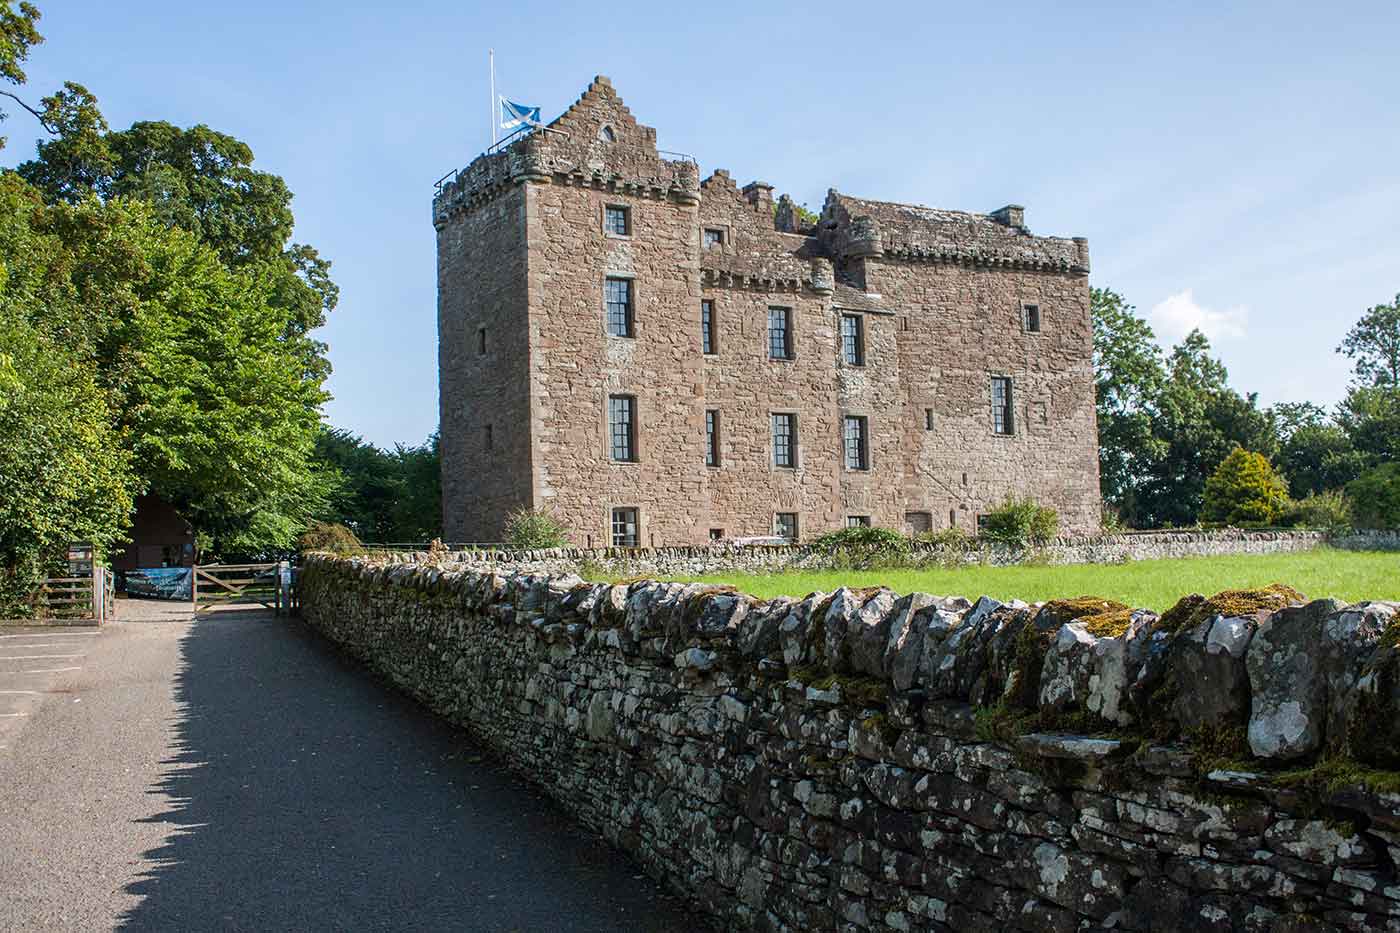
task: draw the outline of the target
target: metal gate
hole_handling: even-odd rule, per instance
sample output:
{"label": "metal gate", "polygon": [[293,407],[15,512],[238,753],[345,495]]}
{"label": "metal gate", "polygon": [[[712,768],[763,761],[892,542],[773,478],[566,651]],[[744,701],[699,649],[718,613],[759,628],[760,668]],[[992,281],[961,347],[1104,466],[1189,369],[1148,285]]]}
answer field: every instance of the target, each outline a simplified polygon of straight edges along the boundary
{"label": "metal gate", "polygon": [[280,615],[289,612],[292,603],[290,569],[287,562],[227,565],[221,564],[197,565],[192,568],[191,585],[191,597],[196,613],[229,604],[260,605]]}

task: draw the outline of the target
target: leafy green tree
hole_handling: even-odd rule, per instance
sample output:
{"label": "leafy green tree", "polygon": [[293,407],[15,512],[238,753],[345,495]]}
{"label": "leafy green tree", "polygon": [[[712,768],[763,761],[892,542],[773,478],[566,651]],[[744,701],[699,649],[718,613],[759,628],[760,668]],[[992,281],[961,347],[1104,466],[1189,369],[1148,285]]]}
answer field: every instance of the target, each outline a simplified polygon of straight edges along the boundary
{"label": "leafy green tree", "polygon": [[1353,481],[1347,488],[1347,493],[1353,504],[1356,527],[1368,529],[1400,529],[1400,463],[1392,462],[1375,467]]}
{"label": "leafy green tree", "polygon": [[1040,505],[1033,497],[1018,498],[1009,494],[1002,504],[983,515],[983,526],[978,534],[990,540],[1018,547],[1030,544],[1041,544],[1051,539],[1058,533],[1059,521],[1057,512],[1052,508]]}
{"label": "leafy green tree", "polygon": [[1258,407],[1256,395],[1242,396],[1228,386],[1228,374],[1223,364],[1210,355],[1209,341],[1198,331],[1193,331],[1168,355],[1167,378],[1152,415],[1152,433],[1163,445],[1149,464],[1138,497],[1137,523],[1147,527],[1189,525],[1201,513],[1206,480],[1236,446],[1258,451],[1269,457],[1277,454],[1277,438],[1272,416]]}
{"label": "leafy green tree", "polygon": [[1390,462],[1400,462],[1400,390],[1385,386],[1371,386],[1357,385],[1350,389],[1347,396],[1339,405],[1337,419],[1340,426],[1368,465]]}
{"label": "leafy green tree", "polygon": [[383,450],[346,430],[324,427],[316,441],[316,459],[339,475],[342,483],[332,496],[324,517],[347,525],[363,540],[380,543],[426,542],[441,535],[441,490],[438,436],[436,432],[422,446],[410,447],[398,445],[391,451]]}
{"label": "leafy green tree", "polygon": [[1350,330],[1337,350],[1353,360],[1355,376],[1360,384],[1400,390],[1400,293],[1392,303],[1375,306],[1368,310]]}
{"label": "leafy green tree", "polygon": [[[36,29],[40,14],[36,7],[27,2],[14,3],[10,0],[0,0],[0,79],[9,84],[18,86],[25,83],[26,77],[23,66],[32,47],[45,41]],[[30,110],[13,92],[0,91],[3,95],[15,100]],[[0,148],[4,147],[7,138],[0,136]],[[6,119],[6,114],[0,110],[0,120]]]}
{"label": "leafy green tree", "polygon": [[90,370],[71,358],[62,346],[47,340],[16,308],[9,280],[0,289],[0,619],[28,615],[27,600],[54,560],[71,541],[92,541],[100,553],[108,552],[125,529],[137,484],[130,457],[111,428],[105,394],[92,380]]}
{"label": "leafy green tree", "polygon": [[1270,409],[1278,429],[1280,445],[1276,462],[1282,473],[1288,478],[1291,497],[1300,499],[1332,490],[1340,490],[1365,468],[1365,456],[1355,449],[1350,437],[1342,427],[1330,420],[1325,410],[1312,403],[1279,403]]}
{"label": "leafy green tree", "polygon": [[1154,407],[1166,381],[1166,370],[1149,324],[1135,314],[1135,309],[1112,289],[1091,289],[1091,304],[1094,334],[1094,360],[1100,459],[1100,479],[1104,500],[1125,520],[1132,521],[1137,512],[1137,495],[1151,461],[1165,452],[1165,443],[1153,434]]}
{"label": "leafy green tree", "polygon": [[1234,525],[1260,524],[1273,525],[1279,521],[1289,503],[1286,483],[1266,457],[1259,453],[1236,447],[1219,465],[1205,484],[1201,517],[1203,521],[1228,523]]}
{"label": "leafy green tree", "polygon": [[567,543],[566,528],[549,510],[538,508],[521,508],[507,515],[505,526],[505,542],[513,548],[536,549],[564,547]]}

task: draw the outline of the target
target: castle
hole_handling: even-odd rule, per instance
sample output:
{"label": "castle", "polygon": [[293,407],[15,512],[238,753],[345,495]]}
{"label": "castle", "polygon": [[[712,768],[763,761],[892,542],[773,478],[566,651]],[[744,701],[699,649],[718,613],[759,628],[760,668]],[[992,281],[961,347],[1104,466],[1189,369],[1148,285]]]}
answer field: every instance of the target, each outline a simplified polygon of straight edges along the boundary
{"label": "castle", "polygon": [[801,538],[860,523],[906,530],[977,529],[979,516],[1011,494],[1028,494],[1058,510],[1064,531],[1097,530],[1100,505],[1086,240],[1032,236],[1019,205],[981,215],[862,199],[831,191],[816,222],[761,181],[740,187],[721,169],[702,181],[693,159],[657,150],[655,129],[637,123],[606,77],[601,77],[555,122],[477,159],[442,184],[432,207],[437,236],[439,353],[444,532],[450,541],[498,541],[508,512],[526,505],[549,508],[580,546],[674,545],[770,534]]}

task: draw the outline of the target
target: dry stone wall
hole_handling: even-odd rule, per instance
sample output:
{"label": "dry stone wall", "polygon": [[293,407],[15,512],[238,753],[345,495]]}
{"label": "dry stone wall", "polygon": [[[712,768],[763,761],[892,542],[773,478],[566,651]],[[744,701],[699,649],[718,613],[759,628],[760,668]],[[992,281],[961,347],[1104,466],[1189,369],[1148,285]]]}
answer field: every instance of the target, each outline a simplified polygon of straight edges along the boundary
{"label": "dry stone wall", "polygon": [[[462,566],[315,557],[300,575],[303,614],[312,626],[429,707],[472,731],[492,751],[728,929],[788,930],[1400,930],[1400,797],[1395,769],[1400,702],[1400,631],[1395,604],[1307,601],[1285,588],[1186,601],[1163,617],[1091,599],[1037,605],[863,589],[760,602],[725,588],[680,583],[588,584],[576,577],[497,573]],[[1207,734],[1245,736],[1256,759],[1246,764],[1206,763],[1203,751],[1165,740],[1183,725],[1208,725]],[[1297,771],[1291,780],[1272,772],[1323,753],[1344,757],[1352,771]]]}
{"label": "dry stone wall", "polygon": [[[1400,533],[1358,534],[1330,541],[1320,532],[1304,531],[1259,532],[1217,531],[1213,532],[1169,532],[1059,538],[1040,547],[1020,548],[984,543],[956,549],[916,543],[908,562],[912,565],[980,564],[1009,565],[1027,562],[1056,564],[1107,563],[1149,559],[1299,552],[1313,549],[1325,543],[1361,550],[1400,550]],[[568,573],[591,569],[599,575],[621,578],[641,576],[681,577],[743,572],[764,573],[791,570],[823,570],[848,564],[849,555],[832,555],[808,546],[722,544],[708,547],[618,548],[568,548],[533,550],[481,549],[454,552],[444,559],[523,572],[544,573]],[[416,560],[420,555],[404,554],[401,559]]]}

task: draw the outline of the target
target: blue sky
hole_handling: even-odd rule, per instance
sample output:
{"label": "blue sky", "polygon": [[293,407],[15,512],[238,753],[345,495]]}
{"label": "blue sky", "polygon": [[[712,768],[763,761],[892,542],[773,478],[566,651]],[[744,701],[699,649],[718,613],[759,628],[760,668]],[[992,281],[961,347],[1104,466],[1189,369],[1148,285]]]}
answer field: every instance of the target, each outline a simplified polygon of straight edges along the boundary
{"label": "blue sky", "polygon": [[[1400,293],[1400,56],[1400,3],[1193,3],[803,4],[791,7],[713,2],[669,7],[627,2],[601,8],[525,3],[275,3],[253,0],[220,9],[186,2],[38,2],[47,42],[32,53],[26,95],[35,101],[67,79],[87,84],[115,128],[143,118],[206,124],[249,142],[261,168],[282,175],[296,195],[297,236],[332,260],[342,302],[322,334],[334,365],[328,419],[382,445],[421,442],[437,422],[434,239],[429,209],[434,180],[475,156],[488,142],[486,49],[496,47],[499,90],[556,117],[598,73],[608,74],[638,119],[657,128],[660,147],[694,154],[705,173],[727,167],[741,184],[758,178],[818,209],[829,186],[860,196],[979,211],[1022,202],[1033,232],[1089,237],[1095,285],[1114,287],[1147,315],[1166,344],[1201,325],[1229,367],[1233,385],[1268,402],[1310,399],[1328,405],[1343,395],[1350,366],[1332,350],[1361,312]],[[4,165],[28,157],[39,130],[29,116],[10,106]]]}

